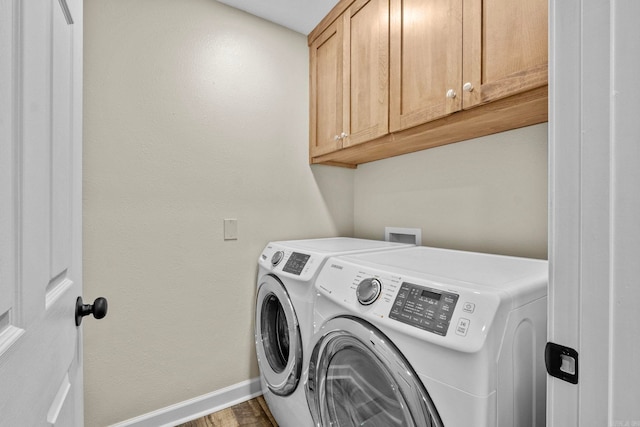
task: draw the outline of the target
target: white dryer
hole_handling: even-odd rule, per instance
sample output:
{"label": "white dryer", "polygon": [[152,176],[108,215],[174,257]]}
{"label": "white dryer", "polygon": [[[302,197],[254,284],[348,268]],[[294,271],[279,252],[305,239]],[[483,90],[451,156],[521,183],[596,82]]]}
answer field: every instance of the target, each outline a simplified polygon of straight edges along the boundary
{"label": "white dryer", "polygon": [[544,363],[548,269],[547,261],[422,247],[415,247],[384,253],[335,257],[327,262],[316,280],[317,295],[314,310],[316,329],[310,347],[311,352],[305,388],[312,416],[316,426],[431,427],[541,427],[545,425],[546,379]]}
{"label": "white dryer", "polygon": [[380,241],[346,238],[319,239],[273,242],[268,244],[259,257],[258,268],[255,331],[256,349],[264,397],[276,421],[283,427],[297,427],[312,426],[312,420],[300,380],[306,368],[309,357],[306,349],[313,332],[313,303],[315,296],[314,282],[321,268],[329,257],[335,255],[406,248],[410,245]]}

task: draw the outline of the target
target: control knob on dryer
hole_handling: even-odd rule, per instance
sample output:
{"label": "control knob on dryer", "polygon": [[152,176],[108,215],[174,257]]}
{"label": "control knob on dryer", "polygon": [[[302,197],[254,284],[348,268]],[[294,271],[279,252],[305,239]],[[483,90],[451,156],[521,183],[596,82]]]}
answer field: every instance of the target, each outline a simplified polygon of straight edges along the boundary
{"label": "control knob on dryer", "polygon": [[272,266],[276,266],[280,263],[284,256],[284,252],[282,251],[277,251],[272,255],[271,262]]}
{"label": "control knob on dryer", "polygon": [[382,287],[381,283],[378,279],[372,278],[366,278],[359,283],[356,289],[357,298],[360,304],[365,305],[369,305],[376,301],[381,292]]}

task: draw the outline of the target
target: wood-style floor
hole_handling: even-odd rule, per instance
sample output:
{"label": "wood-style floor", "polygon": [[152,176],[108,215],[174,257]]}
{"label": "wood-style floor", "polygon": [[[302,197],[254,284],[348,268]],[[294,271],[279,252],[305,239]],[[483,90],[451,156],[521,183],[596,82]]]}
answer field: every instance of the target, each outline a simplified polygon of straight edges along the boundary
{"label": "wood-style floor", "polygon": [[192,421],[180,425],[175,427],[277,427],[277,424],[269,410],[263,397],[260,396],[256,398]]}

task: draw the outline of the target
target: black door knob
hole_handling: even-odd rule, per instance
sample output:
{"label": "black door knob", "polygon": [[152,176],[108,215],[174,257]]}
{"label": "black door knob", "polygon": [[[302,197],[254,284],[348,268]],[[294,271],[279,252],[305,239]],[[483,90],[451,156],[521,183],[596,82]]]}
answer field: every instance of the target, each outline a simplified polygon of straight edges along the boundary
{"label": "black door knob", "polygon": [[83,304],[83,300],[81,296],[79,296],[76,301],[76,305],[75,322],[78,327],[82,322],[82,318],[92,313],[95,319],[101,319],[105,317],[107,313],[108,307],[107,300],[102,297],[96,298],[93,304]]}

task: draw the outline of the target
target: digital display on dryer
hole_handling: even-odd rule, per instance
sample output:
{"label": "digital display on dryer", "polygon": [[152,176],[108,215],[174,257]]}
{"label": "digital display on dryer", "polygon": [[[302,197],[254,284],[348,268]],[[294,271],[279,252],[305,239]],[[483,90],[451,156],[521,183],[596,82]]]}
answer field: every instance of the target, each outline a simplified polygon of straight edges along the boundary
{"label": "digital display on dryer", "polygon": [[294,252],[293,252],[287,261],[282,271],[296,275],[300,275],[310,257],[310,255]]}
{"label": "digital display on dryer", "polygon": [[423,290],[421,294],[422,297],[425,298],[434,300],[438,301],[441,299],[442,295],[442,294],[434,292],[427,290]]}
{"label": "digital display on dryer", "polygon": [[422,287],[408,282],[403,282],[389,314],[389,318],[439,335],[446,336],[450,321],[459,296],[455,294],[434,289]]}

